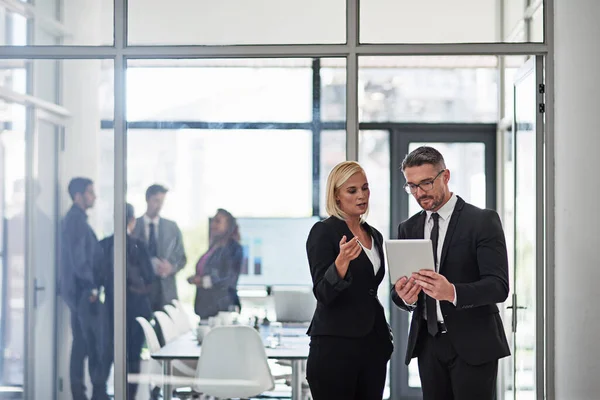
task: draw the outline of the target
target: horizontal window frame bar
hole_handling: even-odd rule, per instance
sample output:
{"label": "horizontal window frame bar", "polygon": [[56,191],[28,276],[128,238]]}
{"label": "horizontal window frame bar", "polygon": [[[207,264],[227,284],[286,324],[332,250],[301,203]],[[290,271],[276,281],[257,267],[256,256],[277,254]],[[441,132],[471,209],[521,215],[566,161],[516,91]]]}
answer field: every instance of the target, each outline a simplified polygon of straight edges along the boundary
{"label": "horizontal window frame bar", "polygon": [[[136,130],[182,130],[186,129],[193,130],[312,130],[314,123],[310,122],[218,122],[196,121],[131,121],[127,123],[127,129]],[[345,121],[336,121],[334,122],[319,122],[320,128],[326,130],[345,130]],[[111,120],[101,120],[100,128],[104,130],[110,130],[114,129],[114,122]]]}
{"label": "horizontal window frame bar", "polygon": [[[134,130],[256,130],[310,130],[315,123],[311,122],[219,122],[193,121],[132,121],[127,123],[127,129]],[[401,130],[414,132],[436,130],[448,131],[450,135],[458,131],[465,132],[480,132],[484,130],[496,130],[499,124],[492,122],[467,122],[445,123],[413,122],[362,122],[358,124],[360,130]],[[328,122],[317,122],[322,130],[345,130],[345,121],[330,121]],[[114,124],[112,120],[101,120],[101,129],[106,130],[114,129]]]}
{"label": "horizontal window frame bar", "polygon": [[123,57],[129,59],[219,58],[330,58],[335,57],[391,55],[403,56],[480,55],[547,55],[549,47],[544,43],[452,43],[450,44],[361,44],[354,47],[345,44],[335,45],[254,45],[210,46],[132,46],[119,49],[113,46],[0,46],[0,58],[15,59],[87,59]]}

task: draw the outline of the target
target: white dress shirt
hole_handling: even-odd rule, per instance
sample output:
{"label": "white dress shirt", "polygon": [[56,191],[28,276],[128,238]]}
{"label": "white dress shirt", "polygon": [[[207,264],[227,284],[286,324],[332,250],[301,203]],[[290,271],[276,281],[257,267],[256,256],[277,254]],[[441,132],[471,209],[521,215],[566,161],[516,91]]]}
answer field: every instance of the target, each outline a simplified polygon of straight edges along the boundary
{"label": "white dress shirt", "polygon": [[379,254],[375,245],[375,242],[373,237],[371,237],[372,244],[371,249],[366,248],[360,241],[359,243],[365,252],[372,264],[374,269],[374,274],[376,275],[380,268],[381,264],[381,260]]}
{"label": "white dress shirt", "polygon": [[[452,192],[450,199],[436,212],[439,214],[439,233],[437,251],[437,259],[436,272],[439,272],[439,264],[441,260],[442,251],[451,216],[457,203],[457,196]],[[433,228],[434,222],[431,216],[434,213],[431,211],[426,211],[426,220],[424,230],[424,238],[431,238],[431,233]],[[444,322],[440,306],[440,302],[436,299],[436,311],[438,322]],[[454,299],[453,304],[456,305],[456,290],[454,287]],[[425,317],[426,313],[424,313]]]}
{"label": "white dress shirt", "polygon": [[143,216],[144,226],[144,230],[146,242],[147,244],[149,241],[150,232],[150,228],[149,224],[154,222],[155,236],[158,244],[158,236],[159,234],[158,227],[160,219],[160,216],[156,216],[155,218],[151,218],[146,215]]}

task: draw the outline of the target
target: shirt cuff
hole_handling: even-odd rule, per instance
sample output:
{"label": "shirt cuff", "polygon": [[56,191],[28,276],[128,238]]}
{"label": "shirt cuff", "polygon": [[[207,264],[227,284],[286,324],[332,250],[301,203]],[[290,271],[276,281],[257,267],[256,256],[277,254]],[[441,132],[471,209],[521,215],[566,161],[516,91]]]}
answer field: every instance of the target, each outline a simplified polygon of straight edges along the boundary
{"label": "shirt cuff", "polygon": [[325,273],[325,278],[334,289],[338,291],[342,291],[351,285],[352,277],[349,270],[346,275],[343,279],[338,275],[337,268],[333,262]]}
{"label": "shirt cuff", "polygon": [[455,285],[451,285],[453,286],[454,294],[454,300],[452,302],[455,307],[456,307],[457,303],[457,298],[456,289]]}
{"label": "shirt cuff", "polygon": [[415,308],[416,306],[416,302],[415,302],[411,304],[410,304],[405,301],[403,300],[405,299],[401,299],[407,307],[411,308]]}

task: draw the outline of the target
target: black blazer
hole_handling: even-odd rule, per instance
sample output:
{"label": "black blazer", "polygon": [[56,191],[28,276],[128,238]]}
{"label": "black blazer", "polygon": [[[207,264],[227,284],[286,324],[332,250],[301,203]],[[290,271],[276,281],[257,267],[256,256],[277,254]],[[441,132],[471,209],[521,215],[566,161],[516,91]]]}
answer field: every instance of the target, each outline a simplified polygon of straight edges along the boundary
{"label": "black blazer", "polygon": [[317,300],[317,306],[308,332],[310,336],[324,335],[357,338],[366,336],[374,329],[390,338],[389,326],[386,322],[383,308],[377,297],[377,289],[385,274],[385,268],[381,233],[364,222],[363,226],[373,238],[373,244],[378,252],[382,263],[376,275],[372,264],[364,251],[355,259],[350,262],[346,276],[342,280],[338,274],[334,263],[339,251],[339,243],[344,234],[348,240],[354,237],[345,221],[332,216],[325,220],[317,223],[311,229],[306,245],[309,264],[313,282],[313,292]]}
{"label": "black blazer", "polygon": [[[504,234],[498,214],[492,210],[483,210],[467,203],[459,197],[451,217],[443,245],[440,263],[439,273],[445,276],[456,287],[457,307],[446,301],[440,302],[443,317],[448,330],[446,334],[450,339],[458,355],[469,364],[478,365],[511,355],[503,326],[496,303],[504,302],[509,295],[508,260]],[[413,313],[405,361],[407,366],[412,358],[418,356],[420,350],[419,331],[426,328],[422,313],[425,296],[422,292]],[[423,239],[426,212],[422,211],[399,225],[398,232],[398,239]],[[405,310],[410,310],[392,288],[392,299],[396,305]]]}

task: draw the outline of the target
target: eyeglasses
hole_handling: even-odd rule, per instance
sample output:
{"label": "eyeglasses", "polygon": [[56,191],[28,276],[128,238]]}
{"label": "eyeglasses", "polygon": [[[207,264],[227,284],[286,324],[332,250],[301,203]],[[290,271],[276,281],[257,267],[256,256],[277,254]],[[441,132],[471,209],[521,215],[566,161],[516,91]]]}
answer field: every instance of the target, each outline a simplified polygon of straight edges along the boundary
{"label": "eyeglasses", "polygon": [[404,184],[404,188],[405,190],[408,194],[412,194],[416,193],[418,188],[419,188],[424,191],[427,192],[433,189],[433,187],[435,180],[446,170],[444,169],[443,169],[431,180],[424,181],[418,184],[408,183]]}

